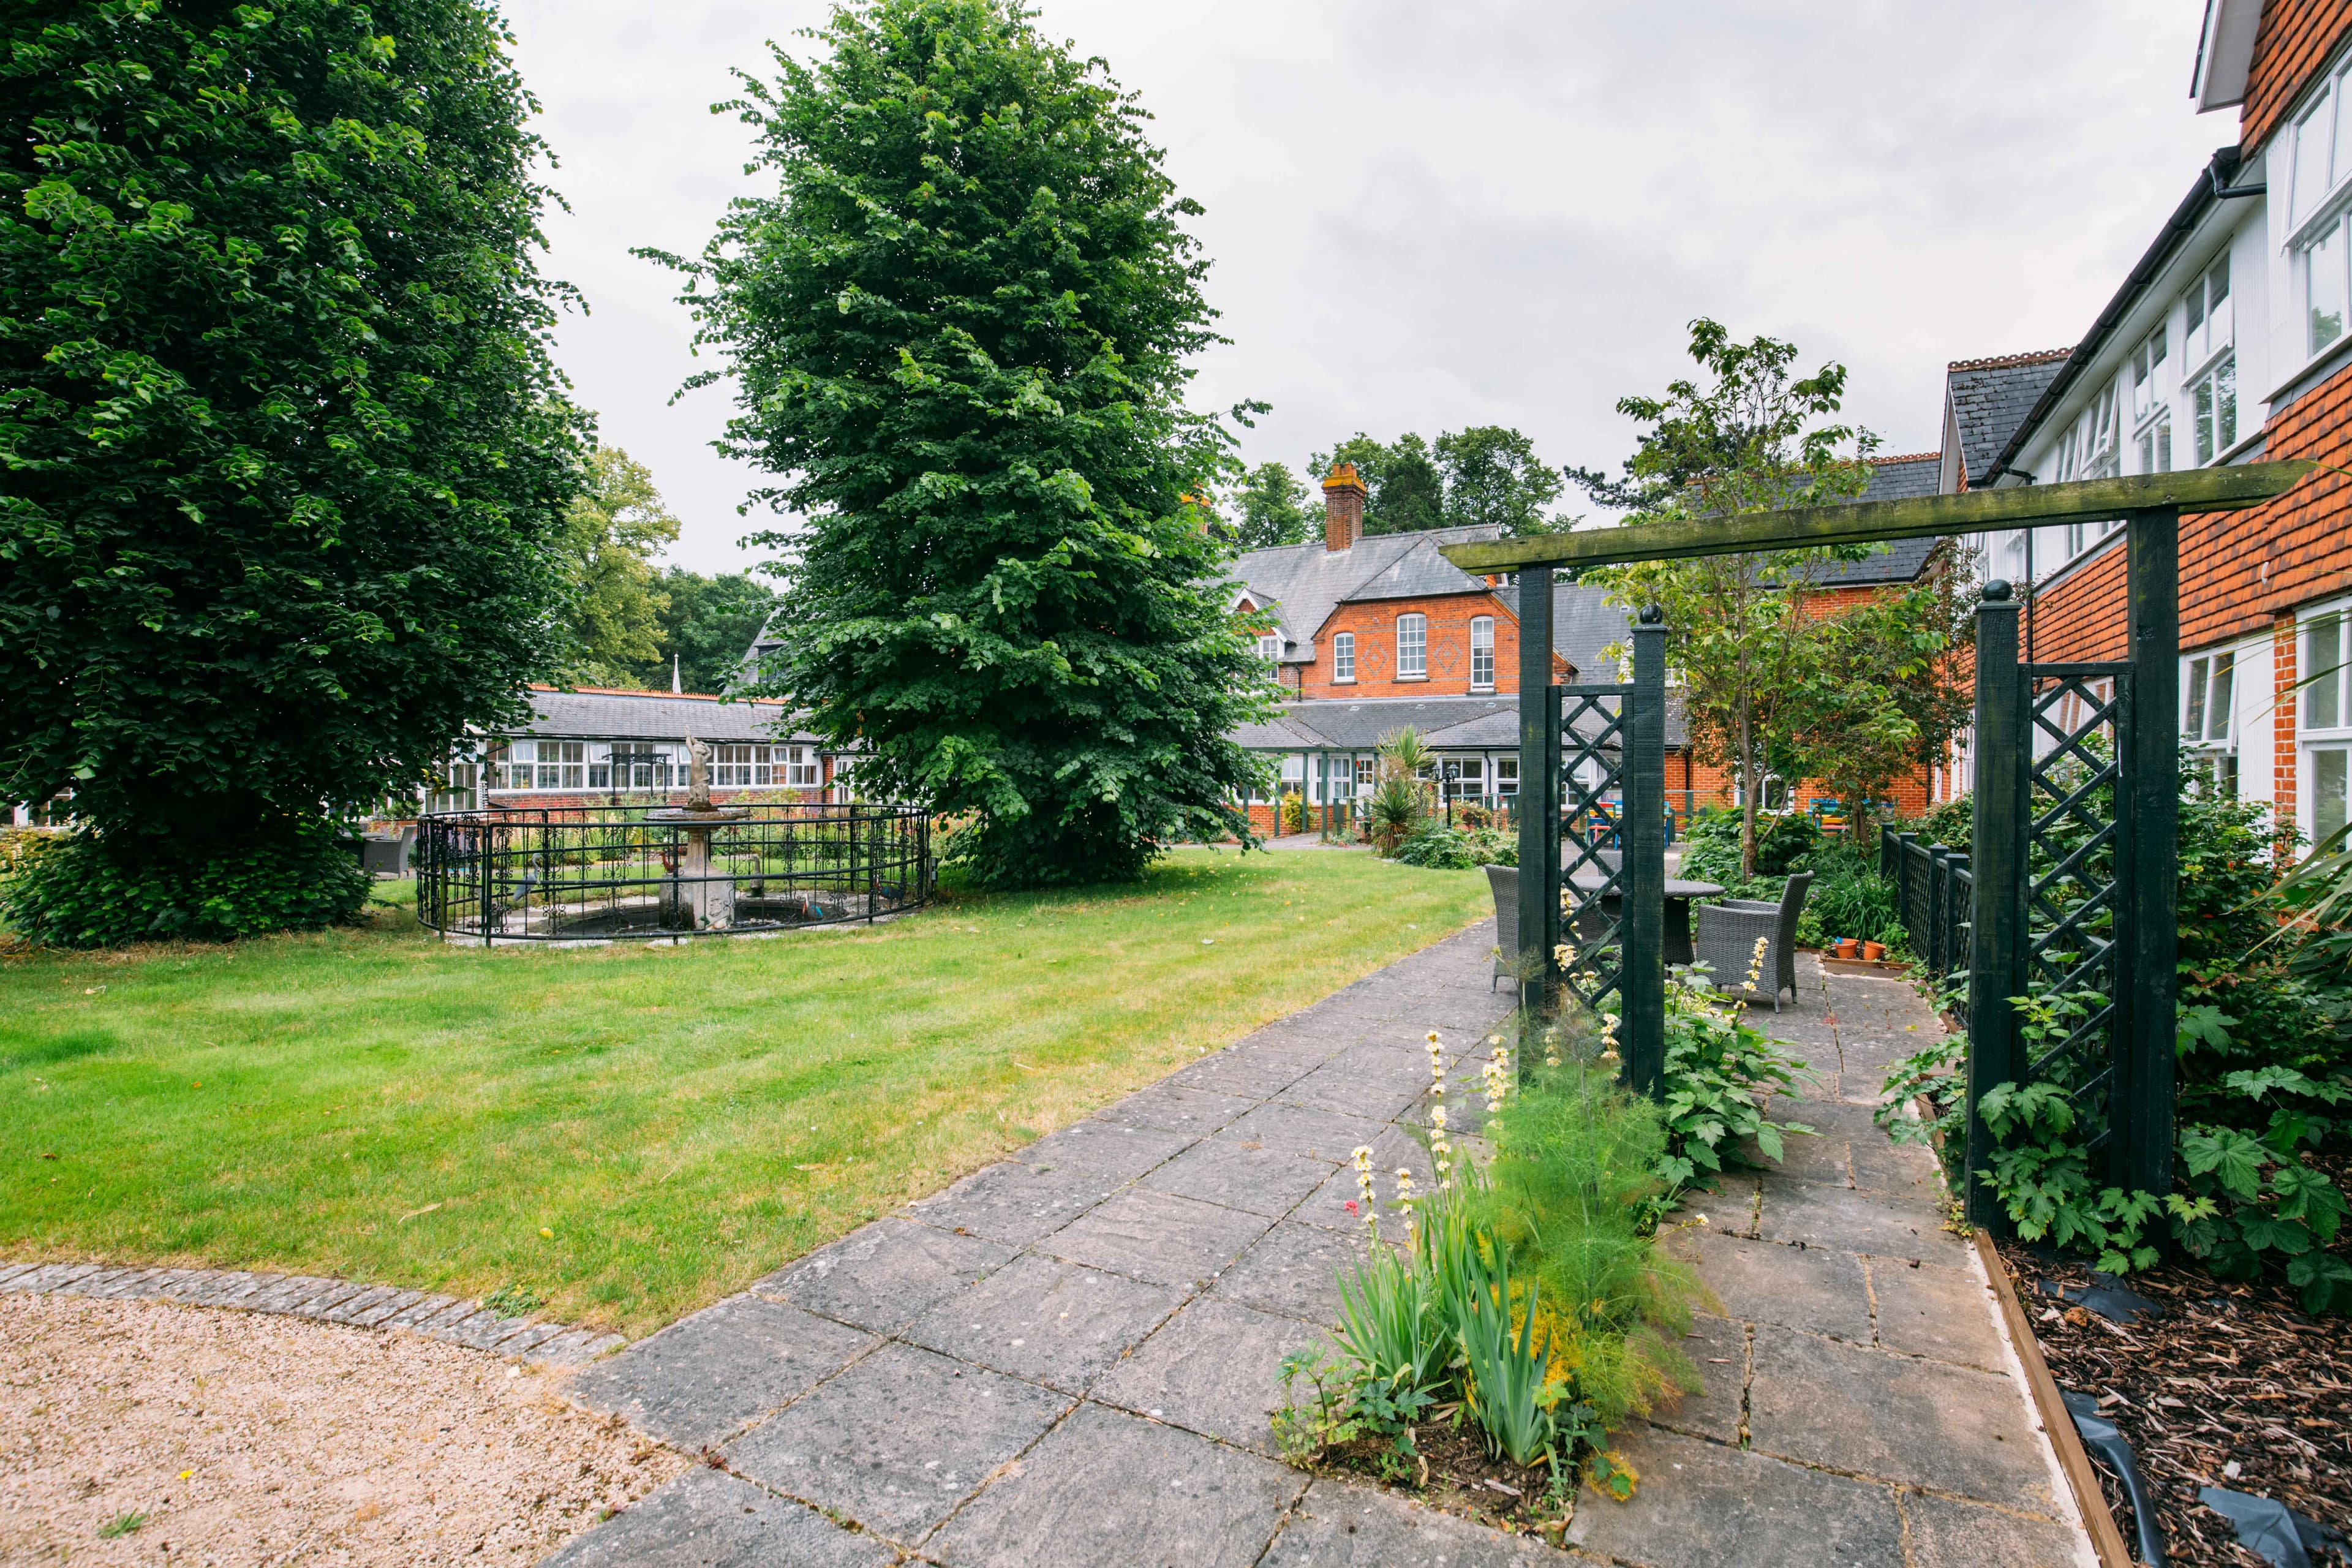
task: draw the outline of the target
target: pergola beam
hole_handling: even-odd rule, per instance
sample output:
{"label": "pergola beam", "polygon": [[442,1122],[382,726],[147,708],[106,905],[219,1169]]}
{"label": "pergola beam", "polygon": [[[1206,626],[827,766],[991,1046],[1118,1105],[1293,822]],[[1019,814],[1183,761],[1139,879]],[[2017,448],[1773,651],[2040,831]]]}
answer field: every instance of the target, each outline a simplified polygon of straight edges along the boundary
{"label": "pergola beam", "polygon": [[1442,554],[1464,572],[1481,574],[1548,566],[1573,569],[1617,563],[1991,531],[2011,528],[2119,519],[2133,513],[2176,508],[2182,513],[2213,512],[2254,507],[2284,492],[2318,465],[2301,459],[2048,485],[2031,485],[1885,501],[1865,501],[1592,529],[1566,533],[1439,546]]}

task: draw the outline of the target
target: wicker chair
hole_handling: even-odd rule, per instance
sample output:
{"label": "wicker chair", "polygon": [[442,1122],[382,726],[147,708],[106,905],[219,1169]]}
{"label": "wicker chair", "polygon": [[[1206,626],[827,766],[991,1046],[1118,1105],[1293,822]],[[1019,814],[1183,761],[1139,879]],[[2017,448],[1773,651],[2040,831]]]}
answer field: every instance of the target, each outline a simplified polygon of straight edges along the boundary
{"label": "wicker chair", "polygon": [[1780,992],[1787,990],[1794,1001],[1797,992],[1794,961],[1796,927],[1813,874],[1808,870],[1789,876],[1778,903],[1732,900],[1695,909],[1694,947],[1696,959],[1709,966],[1714,982],[1721,989],[1753,994],[1746,978],[1754,962],[1755,945],[1760,937],[1767,942],[1762,972],[1773,978],[1772,1002],[1777,1014],[1780,1007]]}
{"label": "wicker chair", "polygon": [[1490,864],[1485,868],[1495,904],[1496,923],[1496,949],[1490,983],[1490,994],[1496,980],[1514,973],[1519,946],[1517,931],[1518,906],[1518,874],[1517,868]]}

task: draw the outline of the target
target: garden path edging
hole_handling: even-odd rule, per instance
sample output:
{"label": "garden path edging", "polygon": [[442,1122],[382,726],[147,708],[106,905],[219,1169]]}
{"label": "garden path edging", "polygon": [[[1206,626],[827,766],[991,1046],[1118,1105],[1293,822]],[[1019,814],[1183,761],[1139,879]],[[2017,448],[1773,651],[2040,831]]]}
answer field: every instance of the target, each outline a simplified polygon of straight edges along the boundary
{"label": "garden path edging", "polygon": [[189,1306],[288,1316],[365,1329],[394,1330],[519,1360],[561,1367],[578,1367],[624,1344],[621,1335],[499,1313],[478,1300],[328,1278],[251,1271],[149,1267],[108,1267],[98,1263],[0,1263],[0,1293],[52,1294],[98,1299],[156,1300]]}

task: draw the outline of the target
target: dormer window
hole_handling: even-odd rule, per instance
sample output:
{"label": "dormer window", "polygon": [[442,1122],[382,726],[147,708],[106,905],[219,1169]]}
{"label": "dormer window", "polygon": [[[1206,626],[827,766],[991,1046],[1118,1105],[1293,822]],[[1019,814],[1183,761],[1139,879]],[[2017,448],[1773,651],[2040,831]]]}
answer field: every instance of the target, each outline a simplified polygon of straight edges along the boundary
{"label": "dormer window", "polygon": [[1278,633],[1266,633],[1260,636],[1258,642],[1259,656],[1270,665],[1278,665],[1282,652],[1282,640]]}

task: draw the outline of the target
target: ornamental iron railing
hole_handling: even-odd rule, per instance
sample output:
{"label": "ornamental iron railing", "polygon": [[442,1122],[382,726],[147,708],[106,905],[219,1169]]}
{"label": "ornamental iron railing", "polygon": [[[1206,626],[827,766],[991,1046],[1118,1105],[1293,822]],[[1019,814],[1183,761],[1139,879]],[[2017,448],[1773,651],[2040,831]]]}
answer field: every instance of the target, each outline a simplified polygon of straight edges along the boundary
{"label": "ornamental iron railing", "polygon": [[917,808],[828,803],[729,805],[700,818],[675,808],[642,805],[502,809],[427,815],[420,819],[415,861],[419,921],[451,940],[484,942],[648,940],[766,932],[884,918],[928,903],[936,879],[927,816]]}

